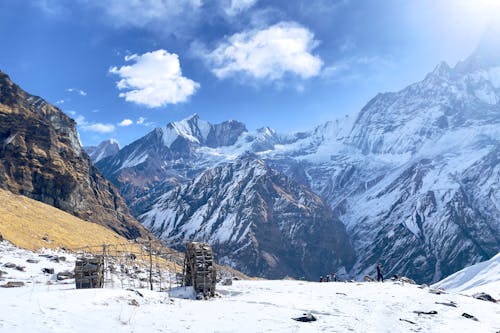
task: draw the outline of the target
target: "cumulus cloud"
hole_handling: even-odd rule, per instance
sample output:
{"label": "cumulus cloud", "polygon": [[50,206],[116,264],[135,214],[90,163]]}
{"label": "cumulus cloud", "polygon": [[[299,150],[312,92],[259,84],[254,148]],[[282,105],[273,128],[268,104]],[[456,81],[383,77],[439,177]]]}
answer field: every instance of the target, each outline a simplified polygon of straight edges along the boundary
{"label": "cumulus cloud", "polygon": [[88,122],[84,116],[77,113],[73,111],[72,115],[75,116],[75,120],[77,124],[80,129],[86,132],[107,133],[113,132],[115,130],[115,126],[112,124],[96,123],[92,123]]}
{"label": "cumulus cloud", "polygon": [[134,122],[130,119],[123,119],[119,124],[118,122],[118,126],[124,127],[132,125]]}
{"label": "cumulus cloud", "polygon": [[136,122],[136,123],[140,125],[144,123],[146,119],[147,118],[141,117],[140,116]]}
{"label": "cumulus cloud", "polygon": [[249,9],[254,6],[257,2],[259,0],[230,0],[224,8],[226,15],[230,16],[234,16],[244,11]]}
{"label": "cumulus cloud", "polygon": [[81,96],[87,96],[87,93],[84,91],[80,89],[73,88],[69,88],[65,90],[68,92],[75,93]]}
{"label": "cumulus cloud", "polygon": [[179,59],[177,54],[173,54],[161,49],[154,51],[145,53],[141,55],[134,54],[125,57],[125,62],[133,62],[133,65],[125,65],[121,67],[110,67],[109,72],[117,75],[122,79],[117,84],[117,89],[126,91],[119,94],[124,100],[152,108],[165,106],[168,104],[174,104],[185,102],[189,96],[193,95],[200,86],[198,83],[182,75]]}
{"label": "cumulus cloud", "polygon": [[304,79],[316,76],[320,73],[323,63],[319,56],[312,54],[319,42],[314,38],[314,34],[306,28],[294,22],[281,22],[264,29],[246,31],[232,35],[225,41],[221,43],[212,51],[204,54],[206,60],[212,68],[212,72],[219,78],[223,79],[240,74],[244,74],[257,79],[278,80],[288,73],[296,75]]}
{"label": "cumulus cloud", "polygon": [[95,123],[91,123],[93,124],[82,125],[81,127],[83,131],[89,131],[94,132],[101,133],[103,134],[112,132],[115,130],[115,126],[111,124]]}

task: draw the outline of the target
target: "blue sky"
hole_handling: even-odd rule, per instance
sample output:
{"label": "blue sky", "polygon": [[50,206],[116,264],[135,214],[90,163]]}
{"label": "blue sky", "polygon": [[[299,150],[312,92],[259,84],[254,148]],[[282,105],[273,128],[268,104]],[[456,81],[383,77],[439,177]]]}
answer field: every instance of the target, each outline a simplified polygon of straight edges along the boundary
{"label": "blue sky", "polygon": [[27,91],[45,98],[75,119],[84,145],[94,145],[105,139],[115,138],[124,146],[153,129],[195,113],[213,123],[234,119],[244,122],[250,130],[269,125],[281,132],[306,130],[325,121],[358,111],[378,92],[394,91],[421,79],[442,60],[453,65],[473,51],[490,19],[500,14],[500,7],[496,0],[357,0],[141,0],[37,0],[0,0],[0,68]]}

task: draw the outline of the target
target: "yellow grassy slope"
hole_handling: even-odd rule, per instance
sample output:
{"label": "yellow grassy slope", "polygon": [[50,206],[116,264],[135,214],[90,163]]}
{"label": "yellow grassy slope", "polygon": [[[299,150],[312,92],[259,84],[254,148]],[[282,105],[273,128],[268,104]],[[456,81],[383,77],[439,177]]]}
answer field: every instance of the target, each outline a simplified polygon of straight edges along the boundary
{"label": "yellow grassy slope", "polygon": [[[32,250],[37,250],[41,248],[56,248],[65,247],[71,249],[93,245],[126,243],[128,241],[123,237],[106,228],[96,224],[84,221],[58,209],[43,203],[4,190],[0,190],[0,232],[4,238],[19,247]],[[50,243],[43,239],[48,237]]]}

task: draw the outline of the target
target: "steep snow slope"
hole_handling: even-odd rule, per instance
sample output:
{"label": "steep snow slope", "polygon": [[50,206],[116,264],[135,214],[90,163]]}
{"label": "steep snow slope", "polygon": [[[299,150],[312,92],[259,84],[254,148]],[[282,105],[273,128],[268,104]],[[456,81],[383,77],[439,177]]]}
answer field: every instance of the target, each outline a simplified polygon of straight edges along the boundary
{"label": "steep snow slope", "polygon": [[434,287],[446,289],[447,291],[464,293],[469,295],[480,292],[484,292],[489,293],[494,299],[500,299],[500,252],[497,255],[487,261],[481,262],[466,268],[449,276],[443,280],[435,284]]}

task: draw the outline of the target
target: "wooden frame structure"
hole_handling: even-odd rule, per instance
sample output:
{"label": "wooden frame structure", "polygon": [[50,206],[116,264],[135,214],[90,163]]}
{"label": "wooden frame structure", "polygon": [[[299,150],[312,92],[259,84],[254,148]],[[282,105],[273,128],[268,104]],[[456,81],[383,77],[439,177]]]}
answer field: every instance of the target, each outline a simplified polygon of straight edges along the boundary
{"label": "wooden frame structure", "polygon": [[75,283],[77,289],[94,288],[103,288],[104,282],[104,257],[101,255],[90,258],[86,258],[84,257],[78,258],[75,264]]}
{"label": "wooden frame structure", "polygon": [[183,278],[183,286],[193,286],[197,296],[197,298],[215,297],[216,275],[216,269],[212,249],[209,244],[200,242],[191,242],[186,244]]}

